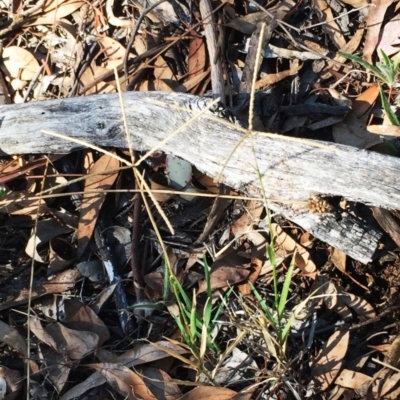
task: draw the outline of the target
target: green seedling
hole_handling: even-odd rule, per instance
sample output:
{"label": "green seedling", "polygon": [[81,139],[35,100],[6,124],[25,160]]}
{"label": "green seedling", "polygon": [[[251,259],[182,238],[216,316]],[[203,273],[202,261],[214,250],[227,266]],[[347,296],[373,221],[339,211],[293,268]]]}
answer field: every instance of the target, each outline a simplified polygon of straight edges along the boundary
{"label": "green seedling", "polygon": [[267,249],[273,269],[274,295],[274,302],[271,308],[269,307],[254,286],[249,282],[253,292],[257,300],[269,321],[276,332],[280,346],[284,347],[292,324],[295,318],[294,312],[291,314],[288,320],[284,323],[285,313],[290,286],[293,274],[295,257],[293,256],[290,264],[281,290],[279,290],[277,282],[278,278],[277,273],[277,268],[275,252],[272,246],[268,245]]}
{"label": "green seedling", "polygon": [[358,56],[351,54],[339,51],[338,54],[350,60],[359,64],[367,70],[374,74],[376,77],[389,86],[391,90],[397,81],[397,75],[398,69],[400,62],[400,52],[391,60],[383,50],[381,50],[382,59],[383,61],[374,65],[370,63],[364,59]]}
{"label": "green seedling", "polygon": [[267,217],[270,236],[270,243],[265,247],[272,267],[274,297],[274,301],[272,309],[270,309],[252,284],[249,282],[254,294],[270,322],[274,328],[277,334],[279,343],[283,348],[286,342],[290,328],[295,318],[293,313],[285,325],[282,324],[287,301],[295,263],[295,255],[294,253],[286,275],[281,292],[278,288],[278,277],[276,256],[274,246],[275,240],[272,227],[272,220],[266,196],[261,173],[257,164],[257,173],[264,201]]}
{"label": "green seedling", "polygon": [[[379,85],[380,93],[380,97],[383,109],[389,120],[393,125],[398,126],[400,125],[398,118],[390,105],[390,101],[393,88],[397,81],[397,75],[400,62],[400,52],[391,60],[385,52],[381,49],[382,62],[375,65],[373,65],[361,57],[351,54],[342,52],[338,52],[339,54],[348,59],[359,64],[372,73],[385,84],[389,87],[389,92],[388,99],[385,95],[381,85]],[[385,141],[385,144],[390,154],[396,155],[398,154],[397,150],[391,142],[392,141]]]}
{"label": "green seedling", "polygon": [[379,86],[380,90],[380,97],[381,101],[384,111],[392,125],[399,126],[400,124],[400,123],[397,116],[392,109],[385,95],[381,86]]}
{"label": "green seedling", "polygon": [[[179,309],[179,315],[172,315],[176,323],[185,342],[199,361],[203,360],[207,348],[219,355],[220,349],[217,343],[213,342],[212,334],[216,323],[223,310],[225,302],[222,302],[218,308],[213,311],[212,300],[212,292],[210,274],[208,264],[204,257],[204,270],[207,289],[206,291],[207,297],[206,303],[203,309],[203,315],[199,315],[196,309],[197,304],[195,291],[193,294],[192,299],[187,295],[182,285],[175,276],[166,277],[169,281],[171,289]],[[233,289],[231,288],[225,296],[226,300],[230,295]]]}

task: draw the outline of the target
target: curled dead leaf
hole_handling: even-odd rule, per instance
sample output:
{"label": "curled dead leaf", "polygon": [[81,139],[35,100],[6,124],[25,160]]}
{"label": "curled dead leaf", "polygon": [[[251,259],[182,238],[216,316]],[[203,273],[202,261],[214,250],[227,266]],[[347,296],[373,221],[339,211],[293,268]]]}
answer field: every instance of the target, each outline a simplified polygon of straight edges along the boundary
{"label": "curled dead leaf", "polygon": [[321,350],[314,362],[311,373],[316,383],[316,390],[319,392],[325,391],[338,375],[343,363],[345,355],[347,351],[350,335],[349,331],[338,331],[333,333]]}
{"label": "curled dead leaf", "polygon": [[359,390],[367,383],[373,378],[365,374],[359,372],[353,371],[347,369],[343,369],[340,374],[336,379],[335,383],[343,387],[350,388],[350,389]]}
{"label": "curled dead leaf", "polygon": [[114,389],[130,400],[136,400],[139,398],[142,400],[157,400],[148,388],[140,376],[128,368],[122,365],[109,363],[100,363],[96,364],[88,364],[86,367],[92,368],[99,372]]}
{"label": "curled dead leaf", "polygon": [[[115,158],[108,155],[103,155],[91,168],[89,173],[94,175],[89,175],[85,182],[85,192],[83,199],[78,227],[77,238],[78,236],[77,245],[77,257],[79,260],[87,246],[95,228],[96,222],[102,205],[105,199],[106,192],[114,183],[118,175],[118,172],[111,172],[103,175],[100,173],[107,171],[114,171],[120,166],[119,161]],[[99,190],[99,193],[90,193],[89,190]]]}
{"label": "curled dead leaf", "polygon": [[40,68],[39,63],[31,52],[20,47],[16,46],[6,47],[3,51],[2,58],[5,66],[8,72],[12,78],[18,78],[25,81],[29,81],[35,78]]}
{"label": "curled dead leaf", "polygon": [[206,386],[199,386],[192,390],[187,393],[178,400],[229,400],[233,398],[236,394],[236,392],[230,389],[226,388]]}

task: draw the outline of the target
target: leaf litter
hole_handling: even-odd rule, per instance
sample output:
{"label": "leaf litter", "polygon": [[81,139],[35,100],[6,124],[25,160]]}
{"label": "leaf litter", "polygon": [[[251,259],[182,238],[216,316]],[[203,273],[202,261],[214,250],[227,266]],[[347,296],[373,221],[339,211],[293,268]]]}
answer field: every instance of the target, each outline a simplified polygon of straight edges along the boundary
{"label": "leaf litter", "polygon": [[[67,400],[93,395],[105,398],[178,399],[339,398],[394,399],[400,396],[398,310],[400,260],[398,246],[398,213],[323,195],[322,199],[311,193],[307,207],[323,222],[324,214],[334,212],[339,219],[347,212],[386,232],[372,262],[366,265],[327,245],[279,215],[270,215],[267,202],[241,197],[233,189],[224,187],[175,157],[154,152],[134,170],[120,168],[120,157],[124,157],[128,166],[139,154],[113,149],[106,154],[90,148],[61,156],[2,155],[0,168],[1,196],[0,329],[0,397],[5,399],[46,397]],[[3,15],[0,104],[18,103],[122,91],[151,91],[186,92],[201,96],[226,94],[217,110],[218,116],[246,128],[287,134],[302,139],[327,140],[398,157],[397,127],[391,124],[391,111],[380,102],[381,86],[393,113],[397,113],[398,83],[389,88],[373,74],[342,55],[358,54],[374,66],[398,54],[399,1],[387,0],[300,1],[268,2],[262,6],[252,1],[211,3],[203,0],[191,5],[165,2],[136,4],[105,2],[57,2],[49,0],[14,7],[0,6]],[[151,201],[143,191],[145,181],[154,191]],[[266,19],[270,22],[266,31],[261,25]]]}

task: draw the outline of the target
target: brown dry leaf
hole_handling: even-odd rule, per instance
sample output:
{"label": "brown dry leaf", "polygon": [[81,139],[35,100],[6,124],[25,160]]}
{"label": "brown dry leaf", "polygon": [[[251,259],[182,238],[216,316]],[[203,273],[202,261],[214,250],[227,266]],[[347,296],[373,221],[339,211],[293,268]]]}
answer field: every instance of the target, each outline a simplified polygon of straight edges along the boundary
{"label": "brown dry leaf", "polygon": [[[204,73],[206,68],[206,52],[205,39],[200,37],[196,37],[191,40],[189,44],[188,55],[188,71],[187,78],[185,81],[185,87],[189,90],[187,83],[194,78],[198,76],[204,77]],[[198,88],[198,84],[191,87],[190,92],[192,94],[196,93],[196,89]]]}
{"label": "brown dry leaf", "polygon": [[390,56],[399,52],[400,38],[400,19],[398,15],[397,15],[385,24],[377,49],[377,52],[380,58],[381,56],[381,49],[386,53],[386,55]]}
{"label": "brown dry leaf", "polygon": [[[101,36],[103,37],[98,38],[98,42],[107,60],[108,61],[104,63],[103,67],[109,70],[111,70],[115,67],[119,66],[124,58],[126,52],[126,48],[120,43],[114,39],[110,37],[106,36]],[[132,54],[129,58],[133,58]]]}
{"label": "brown dry leaf", "polygon": [[[333,282],[329,281],[329,285],[324,285],[323,293],[327,295],[323,300],[327,308],[332,310],[340,315],[341,319],[346,320],[352,318],[352,314],[348,307],[343,300],[342,296],[338,295],[344,293],[340,287],[336,286]],[[329,278],[324,277],[327,279]]]}
{"label": "brown dry leaf", "polygon": [[391,344],[389,349],[385,357],[385,362],[395,368],[399,368],[400,366],[400,335],[395,337],[395,338]]}
{"label": "brown dry leaf", "polygon": [[54,339],[43,327],[39,318],[37,317],[31,317],[29,326],[31,331],[39,340],[55,350],[57,347],[56,341]]}
{"label": "brown dry leaf", "polygon": [[140,374],[143,380],[147,386],[155,396],[157,399],[170,400],[174,400],[182,396],[182,393],[179,387],[176,383],[171,382],[171,377],[167,373],[160,369],[156,368],[145,367],[140,370]]}
{"label": "brown dry leaf", "polygon": [[259,89],[268,85],[271,85],[281,81],[282,80],[297,73],[303,66],[304,65],[298,65],[292,67],[288,70],[272,74],[267,74],[257,81],[255,85],[255,89]]}
{"label": "brown dry leaf", "polygon": [[384,135],[397,137],[400,136],[400,126],[388,125],[368,125],[367,130],[371,133],[378,135]]}
{"label": "brown dry leaf", "polygon": [[311,373],[315,380],[317,392],[321,392],[327,389],[337,376],[342,366],[345,355],[347,351],[350,334],[350,331],[338,331],[332,334],[314,361]]}
{"label": "brown dry leaf", "polygon": [[[364,27],[357,29],[347,44],[340,50],[343,52],[353,54],[357,50],[359,46],[364,33],[365,28]],[[341,68],[340,62],[345,64],[346,58],[342,56],[337,53],[334,58],[334,59],[329,61],[323,71],[329,71],[330,69],[337,70]],[[320,76],[324,79],[328,78],[331,74],[328,72]]]}
{"label": "brown dry leaf", "polygon": [[[100,349],[97,355],[102,362],[104,358],[113,359],[113,362],[121,364],[127,367],[136,366],[150,362],[164,359],[173,355],[187,354],[189,351],[176,344],[174,344],[168,341],[160,341],[153,344],[145,344],[136,346],[118,357],[114,357],[109,354],[105,355],[104,350]],[[61,400],[71,400],[80,396],[88,390],[94,387],[100,386],[106,382],[105,377],[99,372],[95,372],[83,382],[75,386],[67,392],[61,397]],[[170,351],[173,354],[169,354]]]}
{"label": "brown dry leaf", "polygon": [[13,159],[1,165],[0,166],[0,173],[2,177],[6,174],[11,174],[15,172],[17,172],[17,174],[13,175],[14,177],[22,175],[19,173],[23,166],[27,165],[26,161],[21,157],[20,157]]}
{"label": "brown dry leaf", "polygon": [[352,109],[341,122],[338,123],[333,126],[333,134],[335,142],[355,147],[362,149],[366,149],[382,142],[382,139],[378,136],[370,133],[367,124],[369,117],[368,110],[371,109],[379,95],[379,88],[378,84],[374,84],[355,99],[352,103]]}
{"label": "brown dry leaf", "polygon": [[357,118],[361,118],[365,114],[372,108],[379,96],[380,92],[379,86],[376,82],[375,84],[373,84],[366,90],[357,97],[352,103],[352,110],[354,114]]}
{"label": "brown dry leaf", "polygon": [[336,143],[342,144],[362,149],[367,149],[375,145],[382,143],[383,140],[377,135],[370,133],[366,126],[369,116],[365,115],[358,119],[351,110],[342,121],[334,125],[333,126],[333,136]]}
{"label": "brown dry leaf", "polygon": [[264,205],[257,201],[251,199],[248,203],[246,207],[246,212],[242,214],[242,216],[235,221],[231,226],[231,232],[235,237],[239,237],[244,234],[248,233],[252,228],[253,226],[258,224],[260,220],[261,215],[264,209]]}
{"label": "brown dry leaf", "polygon": [[394,400],[398,400],[400,395],[400,374],[399,372],[391,376],[386,377],[383,381],[384,382],[382,387],[378,394],[378,395],[377,399]]}
{"label": "brown dry leaf", "polygon": [[60,235],[68,233],[74,230],[73,227],[62,223],[55,218],[46,219],[40,220],[37,224],[35,228],[32,228],[32,232],[30,237],[26,245],[25,250],[26,254],[35,259],[36,261],[44,263],[46,262],[44,258],[38,253],[38,247],[48,243],[52,239]]}
{"label": "brown dry leaf", "polygon": [[331,249],[331,260],[336,268],[337,268],[354,282],[368,292],[368,288],[361,284],[346,271],[346,261],[347,257],[346,254],[339,250],[335,248]]}
{"label": "brown dry leaf", "polygon": [[54,273],[60,272],[64,270],[70,266],[75,260],[75,248],[67,241],[58,237],[50,240],[49,243],[49,266],[50,270]]}
{"label": "brown dry leaf", "polygon": [[66,356],[62,356],[55,351],[50,347],[44,344],[40,344],[40,348],[43,355],[42,367],[46,368],[46,378],[50,380],[55,387],[58,393],[60,393],[68,379],[71,368],[68,365],[68,360]]}
{"label": "brown dry leaf", "polygon": [[283,229],[277,224],[271,224],[271,228],[272,228],[275,239],[275,243],[276,247],[283,249],[285,251],[287,256],[296,253],[296,264],[302,271],[302,272],[307,274],[314,279],[316,274],[317,269],[316,266],[311,259],[310,253],[293,239],[283,231]]}
{"label": "brown dry leaf", "polygon": [[79,360],[88,354],[93,352],[97,349],[99,341],[99,336],[93,332],[73,330],[65,327],[59,323],[55,323],[47,326],[45,330],[54,340],[56,344],[55,350],[59,352],[59,354],[64,355],[73,360]]}
{"label": "brown dry leaf", "polygon": [[[223,288],[232,285],[243,282],[251,273],[250,264],[250,256],[249,258],[239,255],[236,250],[229,248],[223,255],[211,264],[210,275],[210,281],[212,290]],[[207,288],[206,280],[200,283],[198,293],[204,292]]]}
{"label": "brown dry leaf", "polygon": [[339,269],[341,272],[346,273],[346,261],[347,257],[346,254],[339,250],[335,248],[331,251],[331,259],[335,267]]}
{"label": "brown dry leaf", "polygon": [[343,369],[340,374],[336,379],[335,383],[343,387],[352,389],[356,390],[360,390],[364,384],[372,380],[372,377],[362,373],[353,371],[347,369]]}
{"label": "brown dry leaf", "polygon": [[164,275],[160,272],[156,271],[148,273],[144,276],[144,280],[146,285],[145,291],[146,289],[146,294],[148,294],[148,298],[161,299],[163,298],[164,288],[163,290],[164,284]]}
{"label": "brown dry leaf", "polygon": [[251,385],[244,389],[243,389],[239,392],[233,397],[232,396],[232,400],[251,400],[253,397],[253,395],[257,388],[257,385]]}
{"label": "brown dry leaf", "polygon": [[103,363],[96,364],[87,364],[86,367],[92,368],[101,373],[106,380],[113,388],[115,390],[130,400],[137,400],[138,398],[142,400],[157,400],[148,388],[140,376],[128,368],[119,364]]}
{"label": "brown dry leaf", "polygon": [[299,241],[302,246],[309,249],[310,251],[313,247],[313,243],[312,236],[309,232],[303,232],[305,233],[301,234]]}
{"label": "brown dry leaf", "polygon": [[31,330],[37,337],[41,341],[59,353],[60,355],[64,355],[73,360],[79,360],[89,353],[93,352],[97,347],[99,338],[98,335],[91,332],[83,331],[77,331],[69,329],[58,323],[49,324],[47,327],[43,328],[38,318],[32,317],[30,320],[30,326]]}
{"label": "brown dry leaf", "polygon": [[75,268],[70,270],[65,271],[57,275],[52,278],[47,282],[37,286],[33,287],[31,292],[29,289],[24,289],[15,295],[10,297],[6,299],[6,301],[0,304],[0,311],[5,309],[27,303],[30,295],[31,294],[32,300],[47,294],[52,294],[65,292],[75,285],[77,281],[81,276],[79,271]]}
{"label": "brown dry leaf", "polygon": [[[104,74],[109,71],[109,69],[99,66],[92,62],[90,66],[84,70],[83,75],[79,78],[83,86],[85,86],[95,81]],[[111,93],[115,92],[115,88],[112,84],[101,81],[86,91],[86,95],[93,94]]]}
{"label": "brown dry leaf", "polygon": [[83,304],[77,300],[73,299],[69,299],[64,302],[65,312],[69,327],[74,328],[72,329],[92,332],[97,334],[99,338],[98,346],[100,347],[105,341],[109,339],[110,335],[108,329],[103,322],[94,312],[90,307]]}
{"label": "brown dry leaf", "polygon": [[91,375],[83,382],[77,384],[61,396],[60,400],[74,400],[92,388],[97,387],[102,385],[107,382],[100,372],[96,372]]}
{"label": "brown dry leaf", "polygon": [[376,313],[371,304],[364,299],[360,298],[360,297],[353,294],[340,291],[337,293],[341,295],[341,301],[349,307],[355,312],[357,313],[362,321],[366,321],[367,320],[375,317]]}
{"label": "brown dry leaf", "polygon": [[169,341],[164,340],[152,343],[135,346],[135,348],[129,350],[118,357],[116,361],[119,363],[129,367],[136,366],[141,364],[158,360],[168,357],[172,354],[180,355],[181,354],[185,354],[189,352],[188,350],[177,344],[172,343]]}
{"label": "brown dry leaf", "polygon": [[400,226],[396,220],[391,213],[387,210],[377,207],[373,207],[372,209],[374,217],[379,224],[385,232],[389,234],[393,241],[400,247]]}
{"label": "brown dry leaf", "polygon": [[46,2],[44,9],[41,8],[36,12],[32,15],[38,14],[42,15],[41,19],[42,19],[41,23],[44,24],[47,22],[47,24],[51,25],[56,21],[54,20],[59,20],[71,14],[76,11],[84,5],[86,1],[78,0],[52,0]]}
{"label": "brown dry leaf", "polygon": [[154,77],[159,80],[167,79],[171,79],[176,81],[176,79],[175,75],[167,63],[162,56],[158,56],[154,63]]}
{"label": "brown dry leaf", "polygon": [[28,197],[34,195],[28,190],[21,191],[9,191],[1,198],[0,203],[0,213],[4,213],[14,215],[22,215],[29,216],[32,218],[36,218],[36,215],[48,212],[48,208],[46,203],[37,199],[25,199]]}
{"label": "brown dry leaf", "polygon": [[381,26],[385,16],[387,8],[393,3],[393,0],[371,0],[371,4],[366,21],[367,27],[368,27],[364,45],[363,54],[363,58],[372,64],[372,55],[374,52],[378,43],[380,35]]}
{"label": "brown dry leaf", "polygon": [[263,261],[257,258],[252,258],[251,260],[251,264],[253,268],[253,269],[249,276],[248,277],[248,282],[241,284],[238,285],[238,289],[239,291],[243,296],[250,295],[252,292],[249,282],[253,284],[256,282],[262,270],[263,265]]}
{"label": "brown dry leaf", "polygon": [[[223,288],[228,286],[232,286],[236,284],[244,281],[250,275],[251,271],[250,269],[242,268],[238,267],[224,266],[220,266],[214,269],[215,270],[211,269],[210,276],[211,284],[211,288],[213,291],[217,289]],[[205,292],[207,289],[207,284],[204,280],[199,286],[198,294]]]}
{"label": "brown dry leaf", "polygon": [[7,393],[3,400],[13,400],[18,398],[22,398],[20,392],[22,388],[22,382],[20,373],[18,371],[10,369],[6,367],[0,366],[0,378],[5,379],[7,386]]}
{"label": "brown dry leaf", "polygon": [[354,283],[361,287],[365,290],[369,289],[363,285],[350,275],[346,270],[346,262],[347,256],[343,252],[339,250],[334,248],[335,249],[331,249],[331,259],[333,263],[334,266],[344,274],[350,278]]}
{"label": "brown dry leaf", "polygon": [[229,400],[233,398],[236,394],[236,392],[232,390],[227,388],[206,386],[199,386],[179,398],[179,400]]}
{"label": "brown dry leaf", "polygon": [[[118,160],[108,155],[104,155],[93,165],[88,174],[96,174],[87,178],[85,182],[85,192],[83,196],[83,200],[80,215],[77,234],[77,258],[79,259],[84,252],[89,242],[95,228],[100,209],[105,199],[106,192],[114,183],[118,175],[118,172],[108,173],[104,175],[98,175],[105,171],[114,170],[118,168],[120,164]],[[87,190],[99,190],[101,193],[87,193]]]}
{"label": "brown dry leaf", "polygon": [[218,185],[214,180],[214,179],[205,174],[201,173],[197,170],[194,167],[193,173],[197,175],[198,174],[197,180],[200,184],[206,188],[208,192],[215,194],[217,194],[219,189],[218,190]]}
{"label": "brown dry leaf", "polygon": [[168,79],[164,78],[162,79],[154,79],[152,83],[151,84],[153,87],[152,91],[153,90],[157,91],[176,92],[184,93],[187,91],[185,86],[181,84],[175,79]]}
{"label": "brown dry leaf", "polygon": [[[161,172],[156,172],[151,175],[150,182],[150,186],[152,190],[171,190],[170,186],[168,184],[168,180],[166,176],[166,175]],[[163,193],[153,193],[154,198],[159,202],[162,203],[170,199],[172,195],[173,194]]]}
{"label": "brown dry leaf", "polygon": [[22,357],[26,357],[27,351],[27,346],[25,340],[19,333],[16,329],[12,328],[4,322],[0,321],[0,341],[6,344],[19,353]]}
{"label": "brown dry leaf", "polygon": [[[52,162],[64,157],[64,155],[57,155],[55,156],[50,156],[39,158],[29,162],[26,162],[23,158],[19,158],[8,163],[3,165],[0,171],[0,184],[4,184],[11,180],[16,178],[20,178],[25,173],[27,173],[32,170],[46,165],[49,161]],[[16,166],[19,165],[19,168]]]}
{"label": "brown dry leaf", "polygon": [[390,348],[391,345],[389,344],[382,344],[378,345],[374,345],[376,346],[370,345],[368,345],[368,348],[370,348],[380,352],[387,352]]}
{"label": "brown dry leaf", "polygon": [[[211,68],[208,68],[207,70],[198,75],[194,76],[190,79],[185,82],[182,86],[187,90],[185,91],[189,91],[193,92],[206,77],[210,74]],[[197,93],[200,95],[204,95],[204,91],[203,90]]]}
{"label": "brown dry leaf", "polygon": [[339,26],[335,21],[334,16],[326,0],[316,0],[315,5],[320,11],[322,16],[324,17],[320,18],[320,22],[327,22],[322,27],[329,36],[338,49],[342,49],[346,46],[346,42],[344,37]]}
{"label": "brown dry leaf", "polygon": [[364,6],[368,4],[368,0],[341,0],[341,2],[346,4],[350,5],[355,8],[359,8]]}
{"label": "brown dry leaf", "polygon": [[4,48],[2,58],[3,62],[9,74],[12,78],[16,78],[20,79],[24,81],[29,81],[35,78],[37,74],[40,69],[39,63],[31,52],[20,47],[16,46],[12,46]]}
{"label": "brown dry leaf", "polygon": [[247,35],[251,35],[255,30],[258,24],[265,19],[265,14],[261,10],[256,12],[247,14],[248,15],[238,17],[232,20],[228,23],[226,25],[234,29]]}

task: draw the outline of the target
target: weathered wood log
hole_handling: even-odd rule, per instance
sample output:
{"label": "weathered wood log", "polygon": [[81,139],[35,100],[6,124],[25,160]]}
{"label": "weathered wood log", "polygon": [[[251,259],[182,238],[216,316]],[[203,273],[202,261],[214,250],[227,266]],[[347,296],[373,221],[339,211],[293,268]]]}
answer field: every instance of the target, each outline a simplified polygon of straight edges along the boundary
{"label": "weathered wood log", "polygon": [[[379,233],[365,226],[359,221],[346,215],[339,219],[331,214],[316,215],[305,209],[288,208],[287,202],[294,204],[306,203],[310,195],[318,194],[344,197],[349,200],[386,208],[400,208],[400,159],[335,144],[302,140],[270,134],[261,133],[246,135],[245,131],[215,116],[210,110],[160,146],[162,151],[185,159],[212,177],[219,177],[222,182],[249,195],[261,196],[261,188],[258,171],[262,179],[265,196],[271,200],[271,208],[281,213],[321,239],[363,262],[370,260],[376,247]],[[38,102],[19,105],[8,105],[0,107],[0,150],[8,154],[37,153],[64,153],[81,147],[75,143],[44,134],[41,130],[49,130],[87,141],[102,146],[128,148],[120,104],[117,93],[94,96]],[[151,149],[206,107],[212,100],[179,93],[131,92],[123,94],[123,98],[132,147],[139,151]]]}

